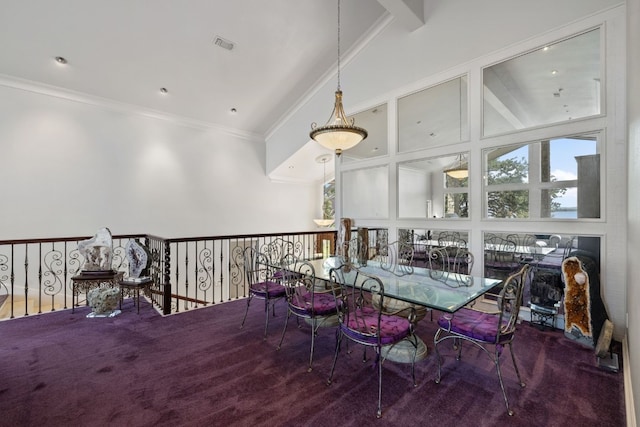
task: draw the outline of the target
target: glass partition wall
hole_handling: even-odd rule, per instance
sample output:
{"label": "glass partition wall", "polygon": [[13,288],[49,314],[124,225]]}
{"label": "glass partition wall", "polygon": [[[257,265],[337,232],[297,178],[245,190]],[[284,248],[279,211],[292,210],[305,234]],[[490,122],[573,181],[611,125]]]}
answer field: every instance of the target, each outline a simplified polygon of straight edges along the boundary
{"label": "glass partition wall", "polygon": [[[523,307],[541,307],[561,315],[563,310],[560,303],[563,297],[564,281],[562,270],[562,262],[569,257],[578,257],[583,263],[593,261],[596,265],[600,265],[601,255],[601,238],[597,236],[566,234],[557,234],[541,232],[493,232],[485,231],[483,235],[484,245],[484,267],[483,276],[488,277],[503,279],[516,272],[526,264],[531,267],[529,278],[525,283],[525,287],[523,295]],[[485,296],[489,299],[495,299],[501,288],[500,284]]]}
{"label": "glass partition wall", "polygon": [[[594,28],[532,49],[504,60],[403,95],[356,115],[357,121],[370,131],[370,141],[344,153],[340,166],[342,214],[355,220],[356,226],[383,226],[389,228],[389,241],[398,240],[413,246],[415,266],[427,266],[427,252],[434,247],[463,243],[475,256],[474,274],[503,279],[525,263],[532,264],[532,279],[527,285],[524,304],[555,300],[561,277],[560,263],[573,251],[580,249],[600,263],[603,228],[593,224],[605,223],[603,179],[606,175],[606,127],[601,119],[604,115],[603,60],[603,30]],[[496,249],[508,241],[510,268],[495,268]],[[481,99],[470,103],[469,95],[480,94]]]}
{"label": "glass partition wall", "polygon": [[[425,219],[440,218],[468,218],[469,207],[468,188],[468,153],[457,153],[451,155],[407,161],[398,164],[398,218],[421,218]],[[461,171],[463,175],[455,175]]]}
{"label": "glass partition wall", "polygon": [[483,135],[489,136],[599,115],[601,111],[601,55],[600,29],[597,28],[555,43],[547,44],[527,53],[483,69]]}
{"label": "glass partition wall", "polygon": [[483,150],[485,198],[485,217],[490,218],[555,218],[559,219],[600,218],[600,165],[599,133],[586,135],[578,135],[546,139],[545,140],[487,149]]}

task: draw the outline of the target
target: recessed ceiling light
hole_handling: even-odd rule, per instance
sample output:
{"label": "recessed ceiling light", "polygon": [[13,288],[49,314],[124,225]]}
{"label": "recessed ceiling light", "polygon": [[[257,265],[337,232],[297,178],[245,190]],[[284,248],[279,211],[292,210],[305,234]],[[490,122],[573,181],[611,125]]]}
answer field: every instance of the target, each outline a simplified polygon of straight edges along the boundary
{"label": "recessed ceiling light", "polygon": [[231,50],[233,49],[235,44],[231,41],[223,38],[219,36],[216,36],[213,41],[214,45],[215,45],[227,50]]}
{"label": "recessed ceiling light", "polygon": [[230,109],[230,113],[235,114],[237,113],[237,109],[235,107]]}
{"label": "recessed ceiling light", "polygon": [[55,56],[55,61],[58,63],[63,65],[68,63],[67,59],[63,57],[59,56],[57,56],[56,58]]}
{"label": "recessed ceiling light", "polygon": [[163,87],[161,89],[160,87],[160,92],[163,94],[167,94],[168,92],[167,88]]}
{"label": "recessed ceiling light", "polygon": [[557,74],[559,72],[556,70],[552,70],[551,73],[553,75]]}

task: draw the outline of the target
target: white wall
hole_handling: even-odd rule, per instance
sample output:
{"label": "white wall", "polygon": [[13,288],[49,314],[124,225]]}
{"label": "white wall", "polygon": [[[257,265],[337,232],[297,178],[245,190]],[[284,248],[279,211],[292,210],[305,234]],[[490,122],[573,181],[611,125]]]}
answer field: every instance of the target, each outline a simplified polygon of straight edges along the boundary
{"label": "white wall", "polygon": [[624,362],[629,363],[633,385],[633,390],[625,390],[625,394],[633,391],[634,395],[635,408],[634,415],[640,414],[640,284],[635,279],[638,275],[637,262],[640,245],[640,194],[637,190],[640,186],[640,76],[640,56],[636,54],[640,49],[640,4],[640,0],[628,0],[627,5],[627,49],[628,53],[627,58],[627,92],[632,95],[628,97],[627,119],[628,123],[628,167],[629,171],[628,214],[628,245],[627,268],[628,280],[626,284],[627,290],[628,329],[627,334],[630,358]]}
{"label": "white wall", "polygon": [[114,234],[131,233],[150,233],[165,237],[176,237],[312,230],[318,204],[313,186],[270,182],[265,173],[265,143],[211,128],[189,124],[167,117],[153,117],[125,106],[116,106],[96,100],[54,91],[5,79],[0,82],[0,173],[2,212],[0,239],[58,237],[92,235],[99,227],[108,226]]}
{"label": "white wall", "polygon": [[400,166],[398,168],[398,216],[401,218],[427,218],[427,200],[433,198],[429,188],[427,174],[423,171],[413,169]]}

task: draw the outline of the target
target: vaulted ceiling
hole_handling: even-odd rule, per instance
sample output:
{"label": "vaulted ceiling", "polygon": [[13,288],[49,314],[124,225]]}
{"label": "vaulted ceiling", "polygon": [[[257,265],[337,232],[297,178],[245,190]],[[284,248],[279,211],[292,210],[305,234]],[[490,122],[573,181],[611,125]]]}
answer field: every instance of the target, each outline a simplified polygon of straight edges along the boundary
{"label": "vaulted ceiling", "polygon": [[[0,9],[0,78],[16,78],[148,109],[261,137],[309,90],[336,64],[338,1],[318,0],[134,0],[3,0]],[[406,13],[408,6],[400,0],[341,0],[341,51],[346,52],[388,13],[383,4],[390,3],[389,9]],[[68,62],[63,65],[54,60],[61,56]],[[231,51],[218,45],[233,44]]]}

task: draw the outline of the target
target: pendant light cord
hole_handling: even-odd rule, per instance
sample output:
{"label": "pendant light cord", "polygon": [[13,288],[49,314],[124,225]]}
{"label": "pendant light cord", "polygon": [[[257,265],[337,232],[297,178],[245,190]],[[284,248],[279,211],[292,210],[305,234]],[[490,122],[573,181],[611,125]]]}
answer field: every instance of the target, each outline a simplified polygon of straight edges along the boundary
{"label": "pendant light cord", "polygon": [[340,79],[340,41],[341,43],[340,32],[341,27],[340,20],[340,0],[338,0],[338,16],[337,20],[338,26],[337,36],[338,41],[337,46],[337,63],[338,67],[337,76],[337,90],[339,91],[341,90]]}

